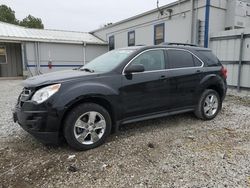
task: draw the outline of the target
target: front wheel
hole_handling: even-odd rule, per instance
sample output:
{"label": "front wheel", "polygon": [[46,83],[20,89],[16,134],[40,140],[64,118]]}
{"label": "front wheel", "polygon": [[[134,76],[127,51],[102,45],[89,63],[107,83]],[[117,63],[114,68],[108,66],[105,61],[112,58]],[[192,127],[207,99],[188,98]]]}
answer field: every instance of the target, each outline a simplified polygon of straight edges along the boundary
{"label": "front wheel", "polygon": [[94,148],[99,146],[104,143],[111,131],[111,119],[109,114],[106,109],[99,105],[92,103],[86,103],[78,106],[71,110],[66,118],[64,126],[64,135],[69,145],[73,148],[79,150],[86,150]]}
{"label": "front wheel", "polygon": [[205,120],[210,120],[216,117],[220,110],[221,110],[222,104],[221,98],[220,98],[218,93],[214,90],[210,89],[206,89],[202,94],[199,100],[199,102],[197,106],[195,111],[195,115],[199,118]]}

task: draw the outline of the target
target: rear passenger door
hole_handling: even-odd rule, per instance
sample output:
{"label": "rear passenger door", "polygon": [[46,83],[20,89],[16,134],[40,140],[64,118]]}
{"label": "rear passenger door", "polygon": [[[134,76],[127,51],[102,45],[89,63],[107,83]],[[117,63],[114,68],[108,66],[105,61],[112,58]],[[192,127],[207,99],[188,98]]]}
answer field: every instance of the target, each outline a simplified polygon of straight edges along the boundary
{"label": "rear passenger door", "polygon": [[202,69],[203,64],[199,58],[187,50],[181,49],[169,49],[165,52],[167,52],[167,70],[168,68],[167,74],[169,89],[169,106],[167,106],[171,109],[176,109],[184,107],[190,107],[194,105],[196,100],[195,97],[196,97],[195,93],[197,88],[200,82]]}

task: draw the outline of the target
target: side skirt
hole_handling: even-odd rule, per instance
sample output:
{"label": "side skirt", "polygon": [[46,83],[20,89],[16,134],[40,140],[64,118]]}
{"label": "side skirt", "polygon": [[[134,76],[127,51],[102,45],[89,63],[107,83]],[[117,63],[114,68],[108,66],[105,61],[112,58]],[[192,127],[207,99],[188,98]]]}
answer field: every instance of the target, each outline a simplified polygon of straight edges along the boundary
{"label": "side skirt", "polygon": [[194,108],[187,108],[189,109],[178,110],[176,111],[166,112],[154,114],[142,116],[126,119],[122,121],[121,122],[122,125],[136,122],[152,119],[154,119],[167,116],[173,115],[180,114],[188,112],[190,112],[194,111]]}

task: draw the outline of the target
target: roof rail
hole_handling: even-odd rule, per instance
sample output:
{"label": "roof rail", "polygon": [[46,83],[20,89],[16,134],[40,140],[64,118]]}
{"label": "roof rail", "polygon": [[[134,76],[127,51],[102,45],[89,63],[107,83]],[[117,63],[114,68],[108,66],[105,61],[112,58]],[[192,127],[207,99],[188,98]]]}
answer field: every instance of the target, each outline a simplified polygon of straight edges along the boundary
{"label": "roof rail", "polygon": [[173,42],[169,43],[165,42],[160,44],[161,45],[175,45],[180,46],[178,45],[185,46],[189,46],[198,47],[198,46],[194,44],[182,43],[171,43]]}

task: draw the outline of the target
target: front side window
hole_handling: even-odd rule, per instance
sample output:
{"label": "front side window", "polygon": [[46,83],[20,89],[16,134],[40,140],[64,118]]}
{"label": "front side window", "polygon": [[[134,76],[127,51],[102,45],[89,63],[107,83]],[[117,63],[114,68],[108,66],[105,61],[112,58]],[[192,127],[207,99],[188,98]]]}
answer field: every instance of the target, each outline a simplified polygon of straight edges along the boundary
{"label": "front side window", "polygon": [[131,64],[140,64],[144,66],[146,72],[147,71],[160,70],[165,69],[165,61],[164,54],[163,50],[153,50],[145,52],[144,53],[140,55],[135,59],[133,61]]}
{"label": "front side window", "polygon": [[4,46],[0,46],[0,64],[6,64],[7,62],[7,58],[6,47]]}
{"label": "front side window", "polygon": [[186,51],[180,50],[167,50],[168,58],[169,69],[180,68],[193,67],[195,66],[194,63],[193,55],[190,53]]}
{"label": "front side window", "polygon": [[115,48],[115,40],[114,36],[110,36],[109,39],[109,51],[116,49]]}
{"label": "front side window", "polygon": [[135,31],[130,31],[132,32],[128,32],[128,46],[135,46]]}
{"label": "front side window", "polygon": [[157,45],[163,43],[165,40],[165,24],[163,23],[161,24],[155,25],[154,32],[154,44]]}

